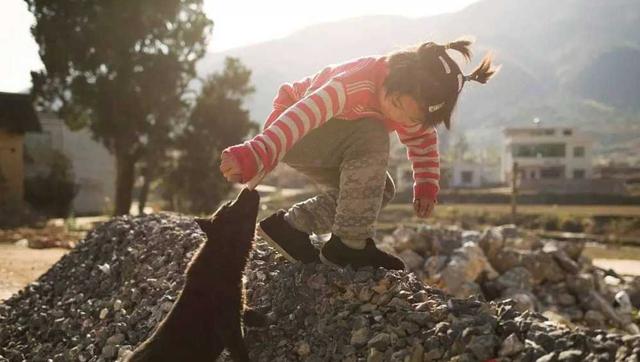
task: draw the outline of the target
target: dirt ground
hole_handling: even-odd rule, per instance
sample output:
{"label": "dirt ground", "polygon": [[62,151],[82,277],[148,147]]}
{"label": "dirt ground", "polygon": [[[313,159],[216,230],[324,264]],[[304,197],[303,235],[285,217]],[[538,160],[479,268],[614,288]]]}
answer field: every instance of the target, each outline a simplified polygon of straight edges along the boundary
{"label": "dirt ground", "polygon": [[611,269],[620,274],[629,275],[640,276],[640,260],[624,259],[593,259],[593,264],[599,267],[606,269]]}
{"label": "dirt ground", "polygon": [[0,243],[0,301],[7,299],[14,293],[18,291],[37,278],[46,271],[65,254],[70,250],[60,248],[42,249],[32,249],[12,243]]}

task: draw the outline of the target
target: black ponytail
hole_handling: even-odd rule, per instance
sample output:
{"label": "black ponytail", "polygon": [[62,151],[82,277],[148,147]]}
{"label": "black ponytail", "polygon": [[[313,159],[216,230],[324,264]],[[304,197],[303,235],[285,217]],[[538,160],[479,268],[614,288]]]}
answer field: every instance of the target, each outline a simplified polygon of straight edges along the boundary
{"label": "black ponytail", "polygon": [[443,46],[444,50],[450,49],[455,50],[462,54],[466,61],[470,61],[472,54],[470,47],[473,42],[469,39],[459,39],[449,43]]}
{"label": "black ponytail", "polygon": [[491,54],[487,54],[482,60],[479,66],[469,75],[465,76],[465,80],[472,80],[484,84],[496,74],[500,70],[500,66],[496,68],[492,67],[492,58]]}
{"label": "black ponytail", "polygon": [[414,47],[390,54],[388,58],[389,73],[386,78],[384,84],[388,94],[406,94],[415,98],[427,112],[425,123],[434,126],[442,122],[449,130],[452,114],[465,81],[474,81],[484,84],[498,72],[499,68],[492,67],[492,59],[490,54],[486,55],[476,69],[469,75],[464,76],[458,64],[449,56],[447,50],[454,50],[460,53],[466,61],[470,61],[472,55],[471,48],[472,40],[464,38],[443,45],[432,42],[426,42]]}

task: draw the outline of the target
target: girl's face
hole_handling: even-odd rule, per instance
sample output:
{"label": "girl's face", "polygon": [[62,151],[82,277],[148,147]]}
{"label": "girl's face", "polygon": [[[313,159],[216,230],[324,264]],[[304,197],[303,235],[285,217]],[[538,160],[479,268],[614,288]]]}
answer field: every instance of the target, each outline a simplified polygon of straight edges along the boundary
{"label": "girl's face", "polygon": [[379,102],[381,106],[381,111],[384,116],[404,126],[413,126],[422,123],[425,118],[425,112],[419,104],[413,97],[406,95],[387,95],[383,88],[379,95]]}

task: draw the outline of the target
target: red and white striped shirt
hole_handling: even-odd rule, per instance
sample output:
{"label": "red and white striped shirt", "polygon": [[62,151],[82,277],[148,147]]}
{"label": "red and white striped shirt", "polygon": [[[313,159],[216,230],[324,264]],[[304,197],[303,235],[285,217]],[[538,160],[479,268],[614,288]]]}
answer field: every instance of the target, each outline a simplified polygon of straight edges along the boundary
{"label": "red and white striped shirt", "polygon": [[414,198],[429,197],[435,199],[439,189],[439,159],[437,133],[435,128],[421,125],[406,126],[387,118],[381,113],[377,94],[388,73],[386,57],[365,57],[337,65],[329,66],[313,76],[291,84],[282,85],[273,103],[273,111],[266,120],[263,132],[242,144],[227,148],[223,152],[231,154],[239,163],[242,173],[242,182],[248,182],[259,174],[264,175],[273,169],[291,147],[310,131],[320,126],[330,119],[353,120],[370,117],[382,120],[390,131],[396,131],[400,140],[407,148],[407,155],[412,164],[414,180]]}

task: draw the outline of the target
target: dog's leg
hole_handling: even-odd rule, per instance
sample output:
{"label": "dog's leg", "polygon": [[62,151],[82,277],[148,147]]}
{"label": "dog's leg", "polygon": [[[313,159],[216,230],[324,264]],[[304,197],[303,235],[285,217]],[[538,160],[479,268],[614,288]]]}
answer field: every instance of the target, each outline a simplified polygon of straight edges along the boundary
{"label": "dog's leg", "polygon": [[267,322],[265,315],[250,307],[245,307],[243,315],[243,322],[244,326],[253,327],[262,327],[266,326]]}
{"label": "dog's leg", "polygon": [[226,346],[230,353],[232,360],[236,362],[250,362],[249,356],[244,340],[240,323],[239,321],[236,323],[229,329],[227,333],[224,333],[223,339]]}

